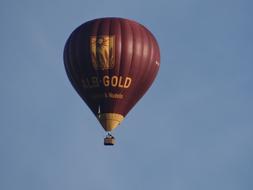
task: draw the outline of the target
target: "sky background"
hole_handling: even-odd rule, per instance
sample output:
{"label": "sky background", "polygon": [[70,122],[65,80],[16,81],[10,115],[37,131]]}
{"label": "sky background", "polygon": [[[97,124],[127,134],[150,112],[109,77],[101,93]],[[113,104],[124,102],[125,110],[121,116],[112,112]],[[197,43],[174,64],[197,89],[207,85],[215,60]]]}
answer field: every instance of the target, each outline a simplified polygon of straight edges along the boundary
{"label": "sky background", "polygon": [[[0,0],[0,178],[0,190],[99,190],[103,189],[114,190],[155,190],[253,190],[253,27],[252,23],[253,13],[253,0],[157,0],[153,1],[139,0],[54,0],[21,0]],[[161,53],[161,67],[156,80],[148,92],[128,115],[119,128],[114,131],[117,141],[114,147],[104,147],[103,140],[105,133],[92,113],[73,89],[65,73],[63,62],[63,49],[67,38],[76,27],[91,19],[109,16],[122,17],[138,21],[151,30],[159,42]]]}

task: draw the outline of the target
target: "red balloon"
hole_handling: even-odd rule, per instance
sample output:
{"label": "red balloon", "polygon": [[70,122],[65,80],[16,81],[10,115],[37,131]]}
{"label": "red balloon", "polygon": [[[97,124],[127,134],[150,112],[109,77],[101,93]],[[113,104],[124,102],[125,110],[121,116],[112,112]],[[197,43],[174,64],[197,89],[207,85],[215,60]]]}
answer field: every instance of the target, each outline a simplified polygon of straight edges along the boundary
{"label": "red balloon", "polygon": [[120,123],[130,110],[144,94],[151,85],[155,78],[159,69],[160,59],[159,47],[154,37],[149,30],[142,25],[134,21],[121,18],[100,18],[84,23],[73,31],[66,43],[64,51],[64,62],[67,74],[74,88],[96,116],[105,130],[110,131]]}

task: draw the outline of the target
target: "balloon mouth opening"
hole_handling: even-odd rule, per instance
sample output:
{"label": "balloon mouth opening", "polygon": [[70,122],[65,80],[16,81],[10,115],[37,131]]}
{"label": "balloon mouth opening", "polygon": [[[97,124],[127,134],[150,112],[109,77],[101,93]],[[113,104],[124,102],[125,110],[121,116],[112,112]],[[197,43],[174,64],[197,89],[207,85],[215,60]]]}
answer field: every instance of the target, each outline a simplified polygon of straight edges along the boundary
{"label": "balloon mouth opening", "polygon": [[124,117],[123,115],[116,113],[102,113],[97,115],[97,118],[104,129],[105,131],[109,132],[116,128],[119,124],[123,121]]}

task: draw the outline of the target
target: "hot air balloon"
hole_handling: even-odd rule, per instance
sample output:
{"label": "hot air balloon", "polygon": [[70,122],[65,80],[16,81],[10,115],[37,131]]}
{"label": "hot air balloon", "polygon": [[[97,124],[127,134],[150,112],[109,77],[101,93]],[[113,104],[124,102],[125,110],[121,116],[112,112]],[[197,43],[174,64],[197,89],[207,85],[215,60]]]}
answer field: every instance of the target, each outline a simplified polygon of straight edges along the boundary
{"label": "hot air balloon", "polygon": [[142,25],[132,20],[120,18],[101,18],[89,21],[79,26],[72,32],[65,45],[64,52],[64,63],[67,75],[74,88],[96,117],[104,129],[108,133],[104,140],[104,145],[112,145],[116,142],[114,138],[110,132],[119,125],[131,109],[150,87],[156,76],[159,69],[160,61],[160,54],[158,45],[156,39],[149,30]]}

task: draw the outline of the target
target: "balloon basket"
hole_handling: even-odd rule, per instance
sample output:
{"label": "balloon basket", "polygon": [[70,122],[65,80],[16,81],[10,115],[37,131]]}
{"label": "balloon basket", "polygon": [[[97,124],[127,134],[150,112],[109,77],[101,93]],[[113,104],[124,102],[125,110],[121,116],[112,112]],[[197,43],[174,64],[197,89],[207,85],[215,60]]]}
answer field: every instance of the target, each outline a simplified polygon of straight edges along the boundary
{"label": "balloon basket", "polygon": [[104,139],[104,145],[107,146],[111,146],[115,144],[115,138],[111,135],[107,135]]}

